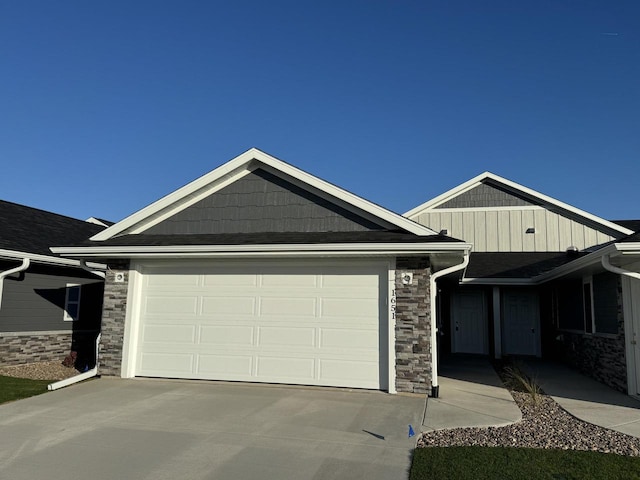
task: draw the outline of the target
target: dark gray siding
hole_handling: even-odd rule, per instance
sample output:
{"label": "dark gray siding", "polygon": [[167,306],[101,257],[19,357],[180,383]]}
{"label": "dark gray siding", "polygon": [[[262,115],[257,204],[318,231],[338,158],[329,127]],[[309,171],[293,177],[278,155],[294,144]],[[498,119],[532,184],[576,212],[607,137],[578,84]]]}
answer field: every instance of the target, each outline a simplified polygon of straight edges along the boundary
{"label": "dark gray siding", "polygon": [[289,232],[310,232],[359,231],[382,230],[383,227],[350,212],[266,171],[258,169],[239,180],[145,231],[145,234],[199,234],[232,233]]}
{"label": "dark gray siding", "polygon": [[489,184],[484,183],[459,195],[440,205],[435,208],[463,208],[486,207],[523,206],[536,205],[523,198]]}
{"label": "dark gray siding", "polygon": [[[7,277],[4,281],[2,300],[0,308],[0,332],[59,331],[99,330],[102,307],[103,281],[79,269],[32,266],[25,272]],[[63,321],[66,289],[67,283],[82,284],[79,321]],[[16,264],[0,263],[0,269],[5,270]]]}

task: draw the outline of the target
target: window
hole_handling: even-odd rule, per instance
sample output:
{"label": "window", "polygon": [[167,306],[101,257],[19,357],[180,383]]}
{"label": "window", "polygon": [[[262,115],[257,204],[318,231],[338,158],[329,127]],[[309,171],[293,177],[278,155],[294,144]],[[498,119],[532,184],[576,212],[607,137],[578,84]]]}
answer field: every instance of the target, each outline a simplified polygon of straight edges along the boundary
{"label": "window", "polygon": [[615,274],[609,272],[593,276],[593,312],[595,332],[607,334],[618,334],[618,281],[619,277]]}
{"label": "window", "polygon": [[79,318],[80,309],[81,289],[81,285],[75,284],[67,284],[66,287],[65,308],[64,311],[64,321],[77,321]]}
{"label": "window", "polygon": [[587,333],[593,333],[594,329],[593,328],[594,321],[593,320],[593,310],[592,277],[585,277],[583,280],[583,297],[582,295],[583,303],[584,325],[584,331]]}

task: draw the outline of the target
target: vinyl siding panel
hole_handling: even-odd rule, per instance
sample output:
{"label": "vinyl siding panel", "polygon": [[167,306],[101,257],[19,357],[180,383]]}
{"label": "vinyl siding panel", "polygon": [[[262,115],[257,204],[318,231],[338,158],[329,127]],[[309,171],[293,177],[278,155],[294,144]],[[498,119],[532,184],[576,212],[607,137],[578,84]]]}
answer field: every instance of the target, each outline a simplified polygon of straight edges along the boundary
{"label": "vinyl siding panel", "polygon": [[[39,267],[28,270],[20,275],[14,274],[4,280],[2,303],[0,307],[0,332],[47,331],[99,330],[102,307],[103,281],[95,278],[84,278],[82,271],[78,274],[69,269],[45,269]],[[63,321],[66,289],[67,284],[82,284],[79,321]]]}
{"label": "vinyl siding panel", "polygon": [[345,209],[268,172],[258,169],[240,179],[146,230],[144,234],[203,234],[226,233],[359,231],[382,230],[382,226]]}
{"label": "vinyl siding panel", "polygon": [[528,206],[535,205],[523,197],[519,196],[495,186],[484,183],[464,192],[436,207],[436,209],[447,208],[491,207],[518,206]]}
{"label": "vinyl siding panel", "polygon": [[[570,246],[575,246],[581,250],[613,240],[614,237],[576,221],[540,207],[526,207],[521,209],[512,207],[507,209],[480,209],[432,210],[420,213],[417,217],[418,222],[437,231],[447,229],[450,236],[472,243],[474,252],[550,252],[554,251],[563,252]],[[531,227],[535,227],[535,233],[527,235],[526,230]]]}

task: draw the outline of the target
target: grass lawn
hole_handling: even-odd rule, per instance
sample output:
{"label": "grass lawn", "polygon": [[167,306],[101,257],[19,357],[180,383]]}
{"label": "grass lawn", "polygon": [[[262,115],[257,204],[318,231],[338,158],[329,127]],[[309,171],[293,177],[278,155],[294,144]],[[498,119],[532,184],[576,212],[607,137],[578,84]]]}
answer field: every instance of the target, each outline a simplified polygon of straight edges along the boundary
{"label": "grass lawn", "polygon": [[34,380],[0,376],[0,404],[44,393],[47,391],[47,385],[52,382],[49,380]]}
{"label": "grass lawn", "polygon": [[431,447],[415,449],[410,480],[434,479],[443,480],[452,479],[461,480],[472,479],[476,480],[483,479],[533,480],[546,479],[554,480],[623,479],[627,480],[640,479],[640,457],[630,457],[592,452],[563,450],[551,450],[516,448],[474,447],[454,447],[442,448]]}

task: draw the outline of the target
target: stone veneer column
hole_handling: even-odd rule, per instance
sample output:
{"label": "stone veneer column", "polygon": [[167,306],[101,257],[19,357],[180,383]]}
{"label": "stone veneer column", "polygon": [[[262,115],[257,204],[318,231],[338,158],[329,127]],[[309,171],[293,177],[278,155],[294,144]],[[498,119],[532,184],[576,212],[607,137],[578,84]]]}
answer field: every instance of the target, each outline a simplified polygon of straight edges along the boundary
{"label": "stone veneer column", "polygon": [[[425,257],[401,257],[396,259],[396,275],[395,279],[396,295],[396,388],[398,392],[425,393],[430,393],[432,377],[431,366],[431,343],[430,284],[430,269],[429,259]],[[413,280],[411,285],[403,285],[401,276],[402,272],[409,272],[413,274]]]}
{"label": "stone veneer column", "polygon": [[[102,319],[102,334],[99,351],[99,375],[120,376],[122,356],[129,276],[129,260],[123,261],[108,261],[109,268],[106,273]],[[124,282],[115,282],[115,274],[124,274]]]}

